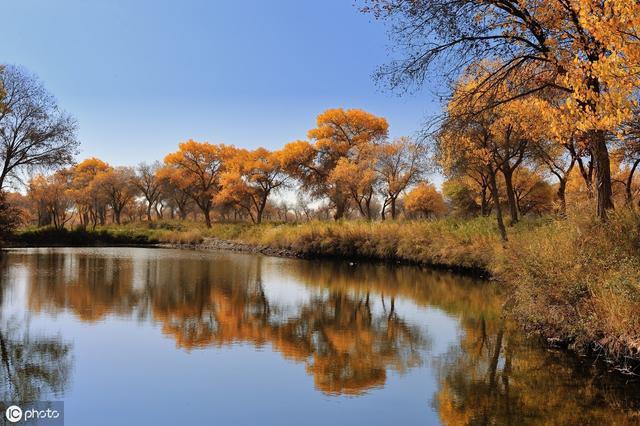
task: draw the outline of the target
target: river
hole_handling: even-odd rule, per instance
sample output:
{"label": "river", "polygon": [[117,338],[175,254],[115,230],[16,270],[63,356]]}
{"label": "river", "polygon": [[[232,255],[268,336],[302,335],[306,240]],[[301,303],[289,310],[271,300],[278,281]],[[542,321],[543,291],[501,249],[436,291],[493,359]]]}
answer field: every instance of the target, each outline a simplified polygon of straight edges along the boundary
{"label": "river", "polygon": [[640,420],[640,386],[626,378],[604,372],[590,361],[545,348],[525,336],[502,318],[503,298],[495,284],[453,274],[414,267],[327,261],[308,261],[223,252],[136,248],[9,249],[0,256],[0,324],[2,401],[14,403],[37,400],[64,401],[65,425],[251,425],[255,424],[292,425],[561,424],[637,424]]}

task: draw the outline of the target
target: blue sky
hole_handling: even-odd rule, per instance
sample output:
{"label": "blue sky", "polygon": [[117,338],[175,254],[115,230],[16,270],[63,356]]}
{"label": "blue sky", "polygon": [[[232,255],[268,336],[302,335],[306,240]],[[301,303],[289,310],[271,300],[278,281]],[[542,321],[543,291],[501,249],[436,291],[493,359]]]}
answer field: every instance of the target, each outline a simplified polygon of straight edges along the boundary
{"label": "blue sky", "polygon": [[391,136],[411,135],[418,130],[426,117],[437,110],[436,98],[427,90],[403,97],[379,89],[371,77],[377,66],[389,61],[387,36],[383,25],[360,13],[351,0],[254,0],[250,1],[160,0],[21,0],[3,3],[3,23],[1,27],[0,62],[23,65],[40,77],[62,106],[78,119],[82,145],[80,157],[97,156],[115,165],[133,165],[141,161],[160,159],[185,139],[233,144],[248,148],[263,146],[274,149],[290,141],[305,138],[307,130],[314,126],[316,115],[330,107],[361,108],[389,119]]}

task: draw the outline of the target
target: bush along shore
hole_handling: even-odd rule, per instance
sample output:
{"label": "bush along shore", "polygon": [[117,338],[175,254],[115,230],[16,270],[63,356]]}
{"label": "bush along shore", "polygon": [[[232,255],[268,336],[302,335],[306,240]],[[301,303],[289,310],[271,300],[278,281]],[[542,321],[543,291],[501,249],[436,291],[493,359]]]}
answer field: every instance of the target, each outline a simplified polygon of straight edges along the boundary
{"label": "bush along shore", "polygon": [[257,252],[269,255],[310,258],[333,257],[419,264],[481,274],[491,277],[505,287],[508,298],[505,311],[531,333],[541,336],[551,343],[579,353],[603,357],[625,372],[638,373],[640,362],[640,215],[630,210],[614,213],[607,224],[587,215],[570,215],[565,219],[544,218],[525,220],[510,228],[507,243],[501,240],[492,218],[460,219],[451,218],[428,221],[378,222],[355,221],[333,222],[311,222],[300,224],[214,224],[210,230],[194,223],[166,222],[99,227],[95,230],[56,230],[48,228],[22,230],[12,239],[13,246],[150,245]]}

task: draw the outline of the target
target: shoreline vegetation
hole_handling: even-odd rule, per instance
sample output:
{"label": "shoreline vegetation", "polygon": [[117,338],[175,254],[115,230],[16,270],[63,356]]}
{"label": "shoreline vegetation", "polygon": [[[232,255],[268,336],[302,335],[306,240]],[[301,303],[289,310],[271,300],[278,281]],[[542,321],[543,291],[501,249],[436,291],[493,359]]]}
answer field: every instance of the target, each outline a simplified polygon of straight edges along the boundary
{"label": "shoreline vegetation", "polygon": [[596,356],[613,365],[623,373],[636,374],[640,359],[640,294],[638,282],[640,275],[640,213],[627,209],[614,212],[606,224],[587,214],[569,213],[566,219],[550,217],[527,218],[509,228],[509,240],[502,242],[493,217],[481,217],[472,219],[454,218],[414,221],[380,222],[358,221],[247,224],[243,223],[215,223],[209,228],[194,222],[166,221],[97,227],[96,230],[37,228],[24,229],[16,233],[8,246],[81,246],[136,245],[240,251],[287,257],[314,258],[330,257],[353,261],[365,260],[422,265],[481,275],[498,281],[507,293],[505,312],[512,317],[529,333],[542,337],[551,345],[565,348],[578,354]]}

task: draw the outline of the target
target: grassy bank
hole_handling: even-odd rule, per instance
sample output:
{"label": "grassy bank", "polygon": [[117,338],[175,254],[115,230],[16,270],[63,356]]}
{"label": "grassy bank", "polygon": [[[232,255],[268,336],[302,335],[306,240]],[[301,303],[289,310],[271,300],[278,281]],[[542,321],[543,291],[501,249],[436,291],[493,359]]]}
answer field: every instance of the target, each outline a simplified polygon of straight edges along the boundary
{"label": "grassy bank", "polygon": [[77,245],[98,244],[199,244],[209,237],[288,251],[307,257],[329,256],[415,263],[484,272],[501,281],[509,290],[508,311],[527,329],[580,352],[601,351],[620,365],[635,363],[640,357],[640,215],[630,211],[622,211],[612,215],[609,223],[603,224],[588,216],[572,215],[564,221],[551,218],[527,219],[509,229],[509,242],[502,243],[492,218],[479,218],[468,220],[450,218],[431,221],[399,222],[313,222],[301,224],[215,224],[210,230],[198,223],[180,222],[162,222],[100,227],[93,231],[24,230],[15,238],[25,244]]}
{"label": "grassy bank", "polygon": [[608,223],[604,224],[587,217],[573,217],[565,221],[554,221],[545,226],[533,229],[522,235],[515,235],[494,264],[492,272],[510,288],[512,296],[511,313],[529,330],[560,341],[580,351],[592,351],[615,359],[619,365],[631,367],[640,361],[640,215],[630,211],[621,211],[612,215]]}
{"label": "grassy bank", "polygon": [[76,229],[72,230],[66,229],[57,229],[50,227],[38,228],[21,230],[12,237],[9,243],[23,246],[69,246],[73,247],[86,246],[125,245],[146,245],[158,242],[146,234],[147,233],[121,229],[117,230],[110,230],[102,229],[90,230]]}
{"label": "grassy bank", "polygon": [[56,229],[52,227],[30,228],[19,230],[8,243],[30,246],[91,246],[120,245],[149,245],[161,243],[178,244],[196,244],[202,242],[203,236],[199,225],[191,223],[178,223],[165,222],[148,224],[144,223],[136,224],[99,226],[94,229]]}

